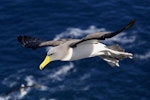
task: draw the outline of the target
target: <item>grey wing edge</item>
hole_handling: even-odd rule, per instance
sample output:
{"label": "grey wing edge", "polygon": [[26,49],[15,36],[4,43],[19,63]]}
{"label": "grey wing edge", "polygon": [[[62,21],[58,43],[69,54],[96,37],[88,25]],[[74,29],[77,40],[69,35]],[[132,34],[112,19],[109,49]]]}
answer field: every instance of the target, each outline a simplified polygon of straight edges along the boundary
{"label": "grey wing edge", "polygon": [[116,35],[122,32],[123,31],[127,30],[128,29],[134,25],[135,21],[134,19],[130,21],[127,25],[120,29],[116,31],[108,33],[106,31],[106,34],[101,34],[97,35],[99,34],[94,34],[90,36],[88,36],[75,43],[71,44],[70,47],[74,48],[75,47],[80,43],[86,41],[95,39],[96,40],[104,40],[108,38],[111,38]]}
{"label": "grey wing edge", "polygon": [[20,36],[17,37],[18,41],[23,47],[35,49],[48,46],[54,46],[52,47],[57,46],[66,42],[69,41],[74,40],[72,39],[65,39],[55,40],[45,41],[38,38],[28,36],[24,35]]}

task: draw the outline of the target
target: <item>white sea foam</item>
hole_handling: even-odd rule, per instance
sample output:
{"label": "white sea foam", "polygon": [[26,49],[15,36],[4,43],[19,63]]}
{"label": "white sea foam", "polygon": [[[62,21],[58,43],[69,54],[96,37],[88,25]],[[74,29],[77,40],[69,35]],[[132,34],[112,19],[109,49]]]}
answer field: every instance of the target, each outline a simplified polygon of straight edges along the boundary
{"label": "white sea foam", "polygon": [[48,87],[43,85],[42,86],[41,85],[39,89],[42,91],[47,91],[48,89]]}
{"label": "white sea foam", "polygon": [[133,57],[140,59],[141,60],[145,60],[150,59],[150,50],[144,54],[135,54],[135,56]]}
{"label": "white sea foam", "polygon": [[68,72],[73,68],[74,68],[74,67],[73,63],[68,64],[70,65],[65,65],[63,66],[59,69],[50,75],[50,78],[56,80],[62,80],[62,77],[66,75],[67,75]]}
{"label": "white sea foam", "polygon": [[5,97],[0,97],[0,100],[9,100],[4,98]]}
{"label": "white sea foam", "polygon": [[122,43],[123,44],[132,43],[136,40],[136,36],[133,36],[127,37],[127,33],[126,32],[122,32],[122,33],[115,36],[105,41],[108,42],[115,42]]}
{"label": "white sea foam", "polygon": [[9,87],[13,87],[13,86],[17,85],[17,81],[13,81],[15,78],[15,80],[20,78],[17,76],[17,73],[14,74],[9,76],[3,79],[5,80],[2,81],[2,85],[3,84]]}
{"label": "white sea foam", "polygon": [[[42,100],[47,100],[46,98],[42,97],[44,98],[39,99]],[[49,99],[48,100],[55,100],[57,100],[53,98]]]}
{"label": "white sea foam", "polygon": [[[20,99],[24,98],[30,91],[32,89],[28,88],[25,88],[27,89],[20,89],[20,91],[18,91],[19,93],[15,95],[13,95],[15,98]],[[33,78],[33,76],[27,76],[25,79],[25,80],[27,83],[26,84],[27,86],[31,86],[31,85],[35,84],[35,82]],[[25,85],[23,84],[22,84],[21,87]]]}
{"label": "white sea foam", "polygon": [[33,76],[30,75],[26,77],[25,80],[26,81],[28,86],[35,84],[35,80],[34,80]]}
{"label": "white sea foam", "polygon": [[12,100],[13,97],[13,100],[18,100],[23,99],[24,96],[27,95],[28,91],[27,90],[21,93],[19,90],[18,92],[16,91],[12,93],[10,93],[10,94],[5,96],[5,95],[0,97],[0,100]]}
{"label": "white sea foam", "polygon": [[86,79],[90,78],[91,75],[88,73],[84,74],[80,79],[82,81],[86,80]]}
{"label": "white sea foam", "polygon": [[58,39],[66,37],[78,37],[89,34],[97,32],[100,32],[107,31],[103,28],[97,28],[97,27],[93,25],[91,26],[90,27],[86,29],[74,28],[69,28],[65,31],[57,35],[56,36],[54,39],[54,40],[58,40]]}
{"label": "white sea foam", "polygon": [[15,73],[11,74],[3,79],[2,84],[3,84],[9,87],[15,87],[18,83],[19,80],[21,80],[21,76],[23,75],[21,75],[25,70],[26,69],[22,69],[20,70],[19,70]]}
{"label": "white sea foam", "polygon": [[25,79],[26,83],[27,81],[27,86],[37,85],[39,87],[37,89],[41,91],[45,91],[48,90],[48,87],[37,83],[39,82],[37,81],[35,81],[34,77],[30,75],[31,76],[27,76]]}
{"label": "white sea foam", "polygon": [[[1,100],[11,100],[11,98],[15,98],[15,100],[22,99],[30,92],[32,88],[24,88],[26,89],[21,89],[17,91],[15,91],[5,96],[1,96],[0,99]],[[37,81],[35,81],[34,77],[30,75],[28,76],[26,76],[24,80],[27,82],[22,84],[22,85],[26,84],[24,85],[27,86],[37,85],[37,89],[41,91],[47,91],[48,89],[48,87],[37,83],[39,82]],[[6,82],[10,83],[12,81],[9,81],[9,77],[8,79],[5,79],[4,83],[6,83]],[[19,73],[15,73],[16,77]],[[8,86],[10,87],[12,85],[9,84]],[[18,84],[17,81],[16,84]]]}
{"label": "white sea foam", "polygon": [[17,97],[18,99],[22,99],[23,97],[27,95],[30,90],[31,89],[20,89],[20,91],[18,92],[20,92],[18,96]]}
{"label": "white sea foam", "polygon": [[10,100],[11,97],[9,96],[6,97],[0,96],[0,100]]}

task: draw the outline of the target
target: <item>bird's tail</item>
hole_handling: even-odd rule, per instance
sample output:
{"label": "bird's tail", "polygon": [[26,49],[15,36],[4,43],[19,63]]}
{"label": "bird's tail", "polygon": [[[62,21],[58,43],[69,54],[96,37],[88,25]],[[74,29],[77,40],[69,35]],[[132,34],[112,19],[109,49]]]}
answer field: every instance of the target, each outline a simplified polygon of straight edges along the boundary
{"label": "bird's tail", "polygon": [[119,45],[115,45],[111,46],[107,46],[108,50],[105,55],[101,55],[100,57],[107,62],[110,66],[114,67],[115,66],[119,67],[119,61],[125,58],[131,58],[132,59],[133,54],[125,52]]}

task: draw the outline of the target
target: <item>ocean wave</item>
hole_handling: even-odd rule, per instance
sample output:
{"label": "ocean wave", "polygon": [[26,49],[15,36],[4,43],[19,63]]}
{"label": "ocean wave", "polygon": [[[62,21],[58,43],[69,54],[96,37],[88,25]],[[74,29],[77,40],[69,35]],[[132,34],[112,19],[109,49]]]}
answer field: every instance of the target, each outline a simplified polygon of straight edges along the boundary
{"label": "ocean wave", "polygon": [[71,63],[68,65],[61,66],[61,68],[56,71],[49,76],[50,78],[56,80],[60,80],[58,81],[62,80],[62,77],[66,76],[69,71],[74,68],[74,64],[72,63]]}
{"label": "ocean wave", "polygon": [[0,96],[0,100],[19,100],[25,98],[23,97],[27,95],[29,91],[27,90],[26,90],[22,92],[18,91],[14,91],[14,92],[7,95],[4,95]]}
{"label": "ocean wave", "polygon": [[136,36],[135,35],[131,36],[128,36],[126,32],[122,32],[122,33],[115,36],[105,41],[108,42],[117,42],[122,44],[126,44],[135,42],[136,38]]}
{"label": "ocean wave", "polygon": [[13,81],[14,79],[18,80],[19,79],[19,75],[18,77],[16,73],[14,74],[9,76],[5,78],[4,79],[2,82],[2,84],[7,86],[8,87],[12,87],[16,85],[17,85],[17,81]]}
{"label": "ocean wave", "polygon": [[[31,90],[35,89],[39,91],[52,91],[58,88],[56,87],[51,89],[46,85],[48,85],[50,81],[47,81],[43,83],[43,79],[44,81],[46,80],[59,81],[64,79],[67,74],[68,76],[69,71],[74,68],[74,64],[72,63],[68,63],[70,64],[64,65],[59,67],[58,69],[50,70],[47,72],[46,73],[46,77],[44,73],[44,75],[45,76],[37,79],[33,76],[32,75],[28,75],[23,78],[22,77],[24,76],[20,76],[20,72],[19,70],[16,74],[15,72],[14,74],[9,76],[3,80],[3,84],[4,84],[11,88],[9,89],[11,92],[8,91],[8,93],[4,93],[4,96],[0,96],[0,100],[11,100],[13,98],[18,99],[16,100],[21,99],[22,99],[26,97],[26,95],[28,95],[31,91]],[[28,87],[30,88],[25,88],[23,92],[21,94],[20,87],[22,86],[18,84],[21,84],[25,86],[33,86],[33,88],[31,87],[32,88]],[[21,82],[21,83],[18,81],[23,80],[26,82]],[[18,89],[15,91],[13,91],[14,88]],[[39,87],[34,87],[34,85],[38,86]],[[16,80],[15,77],[18,76],[18,77]],[[9,84],[12,83],[15,85]],[[14,83],[12,82],[16,82]],[[42,73],[41,74],[42,76]]]}
{"label": "ocean wave", "polygon": [[83,75],[80,79],[82,81],[86,80],[86,79],[90,78],[91,75],[88,73],[87,75],[87,73]]}
{"label": "ocean wave", "polygon": [[[47,100],[46,98],[42,97],[44,98],[39,99],[42,100]],[[55,100],[57,100],[53,98],[49,99],[48,100]]]}
{"label": "ocean wave", "polygon": [[12,97],[8,96],[6,97],[0,96],[0,100],[8,100]]}
{"label": "ocean wave", "polygon": [[30,75],[26,77],[25,80],[27,83],[27,85],[31,85],[35,84],[35,80],[34,80],[33,76]]}
{"label": "ocean wave", "polygon": [[74,28],[67,28],[66,31],[63,32],[57,35],[55,35],[57,36],[53,39],[56,40],[66,37],[79,37],[85,35],[86,35],[97,32],[101,32],[106,31],[105,28],[97,28],[96,26],[92,25],[90,27],[86,29]]}
{"label": "ocean wave", "polygon": [[150,59],[150,51],[149,51],[144,54],[135,54],[135,56],[134,57],[141,60],[145,60]]}
{"label": "ocean wave", "polygon": [[26,77],[25,80],[27,82],[27,86],[37,85],[35,86],[39,87],[37,89],[41,91],[45,91],[48,90],[48,87],[44,85],[39,83],[39,81],[40,79],[36,81],[33,76],[30,75]]}
{"label": "ocean wave", "polygon": [[[12,100],[12,98],[15,98],[15,100],[22,99],[33,89],[31,88],[34,88],[40,91],[47,91],[48,89],[48,87],[44,85],[43,85],[38,82],[40,79],[37,81],[35,80],[33,76],[29,75],[30,76],[27,76],[23,79],[27,82],[23,82],[20,86],[17,85],[12,87],[12,86],[11,84],[7,85],[12,88],[9,89],[11,90],[5,93],[1,95],[3,96],[0,96],[0,100]],[[7,77],[9,78],[5,79],[4,83],[8,83],[7,84],[12,82],[11,80],[9,81],[10,78],[13,78],[11,77]],[[18,76],[19,74],[20,73],[16,73],[12,76]],[[15,84],[19,84],[21,83],[18,83],[16,80]],[[21,88],[24,87],[26,88]]]}

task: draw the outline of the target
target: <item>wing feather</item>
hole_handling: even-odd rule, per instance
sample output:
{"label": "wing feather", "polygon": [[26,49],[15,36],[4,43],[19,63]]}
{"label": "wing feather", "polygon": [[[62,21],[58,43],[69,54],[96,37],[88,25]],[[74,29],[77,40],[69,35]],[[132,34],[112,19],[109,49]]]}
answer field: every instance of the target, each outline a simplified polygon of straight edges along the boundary
{"label": "wing feather", "polygon": [[116,35],[123,31],[127,30],[128,29],[134,25],[135,21],[136,20],[131,20],[127,25],[119,30],[118,30],[114,32],[102,32],[91,34],[88,35],[79,41],[77,42],[72,43],[70,46],[71,47],[75,47],[79,44],[85,41],[91,40],[95,40],[99,41],[100,40],[104,40],[108,38],[111,38]]}
{"label": "wing feather", "polygon": [[66,42],[67,41],[74,40],[72,39],[63,39],[57,40],[47,41],[41,40],[41,39],[28,36],[18,36],[18,41],[23,47],[35,49],[42,47],[51,46],[55,47],[53,46],[58,46],[59,45]]}

